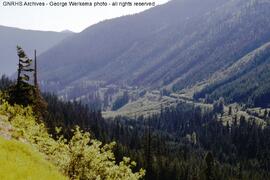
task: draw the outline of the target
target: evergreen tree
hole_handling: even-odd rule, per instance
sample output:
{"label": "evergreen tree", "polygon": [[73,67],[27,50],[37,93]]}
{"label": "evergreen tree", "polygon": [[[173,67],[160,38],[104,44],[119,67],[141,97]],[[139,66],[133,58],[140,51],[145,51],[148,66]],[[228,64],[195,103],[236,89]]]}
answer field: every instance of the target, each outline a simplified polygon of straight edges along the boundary
{"label": "evergreen tree", "polygon": [[24,51],[23,50],[20,46],[17,46],[17,54],[19,58],[18,71],[17,85],[18,84],[19,84],[23,82],[24,82],[28,83],[30,79],[29,75],[25,72],[32,72],[35,70],[31,68],[32,63],[32,59],[28,58]]}
{"label": "evergreen tree", "polygon": [[[42,97],[40,93],[37,81],[37,75],[36,52],[35,55],[35,61],[34,70],[32,67],[32,59],[28,58],[28,57],[24,51],[20,46],[17,46],[17,54],[19,58],[17,83],[9,88],[7,91],[5,99],[7,99],[10,104],[17,104],[25,106],[32,106],[37,116],[41,118],[41,117],[45,115],[47,104],[45,101]],[[34,86],[31,82],[31,74],[34,78]]]}

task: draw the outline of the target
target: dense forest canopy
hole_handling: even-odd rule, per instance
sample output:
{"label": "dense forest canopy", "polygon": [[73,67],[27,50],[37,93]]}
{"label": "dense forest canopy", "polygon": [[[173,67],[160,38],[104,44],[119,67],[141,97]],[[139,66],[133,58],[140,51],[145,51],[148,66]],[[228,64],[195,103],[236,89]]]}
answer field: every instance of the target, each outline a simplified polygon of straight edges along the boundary
{"label": "dense forest canopy", "polygon": [[270,113],[265,113],[264,121],[268,124],[260,125],[253,119],[247,119],[243,116],[238,117],[232,112],[231,120],[226,123],[222,122],[224,101],[222,100],[216,104],[214,109],[207,109],[192,105],[183,103],[178,104],[175,108],[162,108],[159,114],[148,117],[138,117],[134,119],[119,116],[112,119],[104,119],[99,111],[92,110],[86,105],[76,102],[63,102],[53,95],[47,93],[43,95],[48,104],[48,112],[43,121],[51,134],[52,132],[54,139],[59,136],[57,131],[55,131],[55,127],[62,127],[61,133],[68,139],[72,139],[72,130],[78,125],[83,130],[90,133],[103,142],[107,142],[116,141],[117,143],[113,150],[116,162],[120,162],[123,156],[127,156],[136,161],[138,166],[135,170],[139,170],[142,167],[146,169],[146,179],[224,179],[232,178],[245,179],[266,179],[269,177],[270,157],[269,147],[270,131]]}

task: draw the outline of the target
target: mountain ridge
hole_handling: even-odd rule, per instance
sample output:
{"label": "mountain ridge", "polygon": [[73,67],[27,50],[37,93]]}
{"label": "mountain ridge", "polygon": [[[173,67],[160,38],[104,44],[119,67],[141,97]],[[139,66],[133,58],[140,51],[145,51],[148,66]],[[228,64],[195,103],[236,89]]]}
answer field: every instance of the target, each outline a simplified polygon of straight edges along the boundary
{"label": "mountain ridge", "polygon": [[57,92],[60,88],[64,95],[74,87],[101,86],[106,86],[110,85],[139,87],[149,89],[157,89],[164,88],[177,92],[203,82],[209,78],[215,73],[227,68],[249,53],[270,41],[270,2],[262,0],[236,0],[232,1],[218,0],[219,1],[209,0],[202,2],[198,0],[185,1],[174,1],[135,15],[117,18],[96,24],[73,36],[40,56],[41,67],[40,71],[43,82],[48,88]]}
{"label": "mountain ridge", "polygon": [[0,73],[10,75],[16,71],[17,58],[16,53],[16,46],[19,45],[25,49],[28,54],[36,49],[38,55],[46,51],[51,47],[55,46],[58,43],[73,34],[70,33],[63,33],[51,31],[29,30],[13,27],[9,27],[0,25],[0,40],[1,38],[0,46],[1,52],[0,57],[2,64],[0,68]]}

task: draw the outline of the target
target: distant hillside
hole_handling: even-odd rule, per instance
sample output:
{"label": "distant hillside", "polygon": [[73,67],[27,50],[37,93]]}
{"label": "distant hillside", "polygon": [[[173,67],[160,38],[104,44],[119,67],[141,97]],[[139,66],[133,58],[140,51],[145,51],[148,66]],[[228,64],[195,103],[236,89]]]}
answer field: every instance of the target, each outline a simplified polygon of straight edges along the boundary
{"label": "distant hillside", "polygon": [[[163,71],[168,72],[167,63],[184,61],[178,58],[176,52],[179,53],[189,44],[188,39],[193,37],[194,32],[199,31],[197,23],[204,15],[228,1],[224,0],[207,0],[203,2],[198,0],[186,0],[178,1],[175,0],[167,4],[153,8],[142,13],[130,16],[127,16],[105,21],[92,26],[80,33],[66,40],[40,56],[41,66],[41,74],[42,80],[59,81],[66,85],[85,80],[104,81],[108,83],[127,83],[135,85],[162,85],[169,76],[165,75]],[[178,69],[171,69],[173,71]]]}
{"label": "distant hillside", "polygon": [[26,30],[15,28],[0,26],[0,40],[1,38],[0,45],[0,60],[1,64],[0,69],[0,74],[5,74],[10,75],[16,71],[17,59],[16,50],[16,46],[19,45],[23,47],[31,57],[35,48],[38,54],[40,54],[59,43],[64,39],[74,34],[70,32],[62,32],[60,33],[56,32],[42,31]]}
{"label": "distant hillside", "polygon": [[59,92],[63,96],[68,97],[67,93],[72,94],[72,97],[83,97],[89,90],[88,85],[95,89],[99,86],[103,87],[112,84],[119,86],[139,87],[148,89],[167,88],[177,92],[205,82],[214,75],[230,67],[240,59],[270,41],[270,2],[263,0],[173,0],[168,3],[135,15],[122,17],[98,23],[71,37],[47,51],[40,56],[40,70],[41,78],[47,89]]}
{"label": "distant hillside", "polygon": [[207,0],[203,1],[195,0],[174,0],[164,5],[153,8],[145,12],[131,16],[127,16],[102,22],[93,26],[61,43],[40,56],[41,64],[41,76],[43,80],[54,81],[58,81],[65,86],[84,80],[97,81],[103,81],[107,83],[126,83],[132,85],[141,85],[151,87],[159,87],[168,85],[176,90],[178,90],[209,77],[213,73],[229,65],[246,54],[262,45],[270,40],[270,3],[262,0],[236,0],[232,1],[222,0]]}
{"label": "distant hillside", "polygon": [[269,82],[270,74],[270,42],[265,44],[259,48],[248,54],[233,64],[229,67],[222,71],[214,74],[212,78],[209,79],[211,83],[204,88],[199,92],[195,94],[195,98],[204,98],[207,96],[208,99],[213,100],[223,96],[228,103],[236,102],[240,102],[245,103],[249,105],[254,106],[268,107],[270,104],[270,80]]}

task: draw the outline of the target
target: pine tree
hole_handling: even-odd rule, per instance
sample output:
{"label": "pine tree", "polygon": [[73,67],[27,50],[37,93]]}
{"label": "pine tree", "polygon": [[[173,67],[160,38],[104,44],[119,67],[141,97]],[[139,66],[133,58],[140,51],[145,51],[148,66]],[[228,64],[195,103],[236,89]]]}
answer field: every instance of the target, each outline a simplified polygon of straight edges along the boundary
{"label": "pine tree", "polygon": [[35,92],[34,88],[35,87],[30,84],[30,78],[29,73],[35,71],[31,68],[32,60],[28,58],[24,51],[23,50],[20,46],[17,46],[17,54],[19,58],[18,67],[18,72],[17,83],[13,86],[10,87],[8,91],[8,96],[7,98],[10,104],[19,104],[25,106],[30,105],[28,104],[33,104],[34,100],[34,96]]}
{"label": "pine tree", "polygon": [[17,84],[21,84],[20,83],[24,82],[28,83],[30,79],[29,75],[25,72],[32,72],[35,70],[31,68],[32,63],[32,59],[28,58],[24,51],[23,50],[20,46],[17,46],[17,53],[19,57],[18,72]]}

